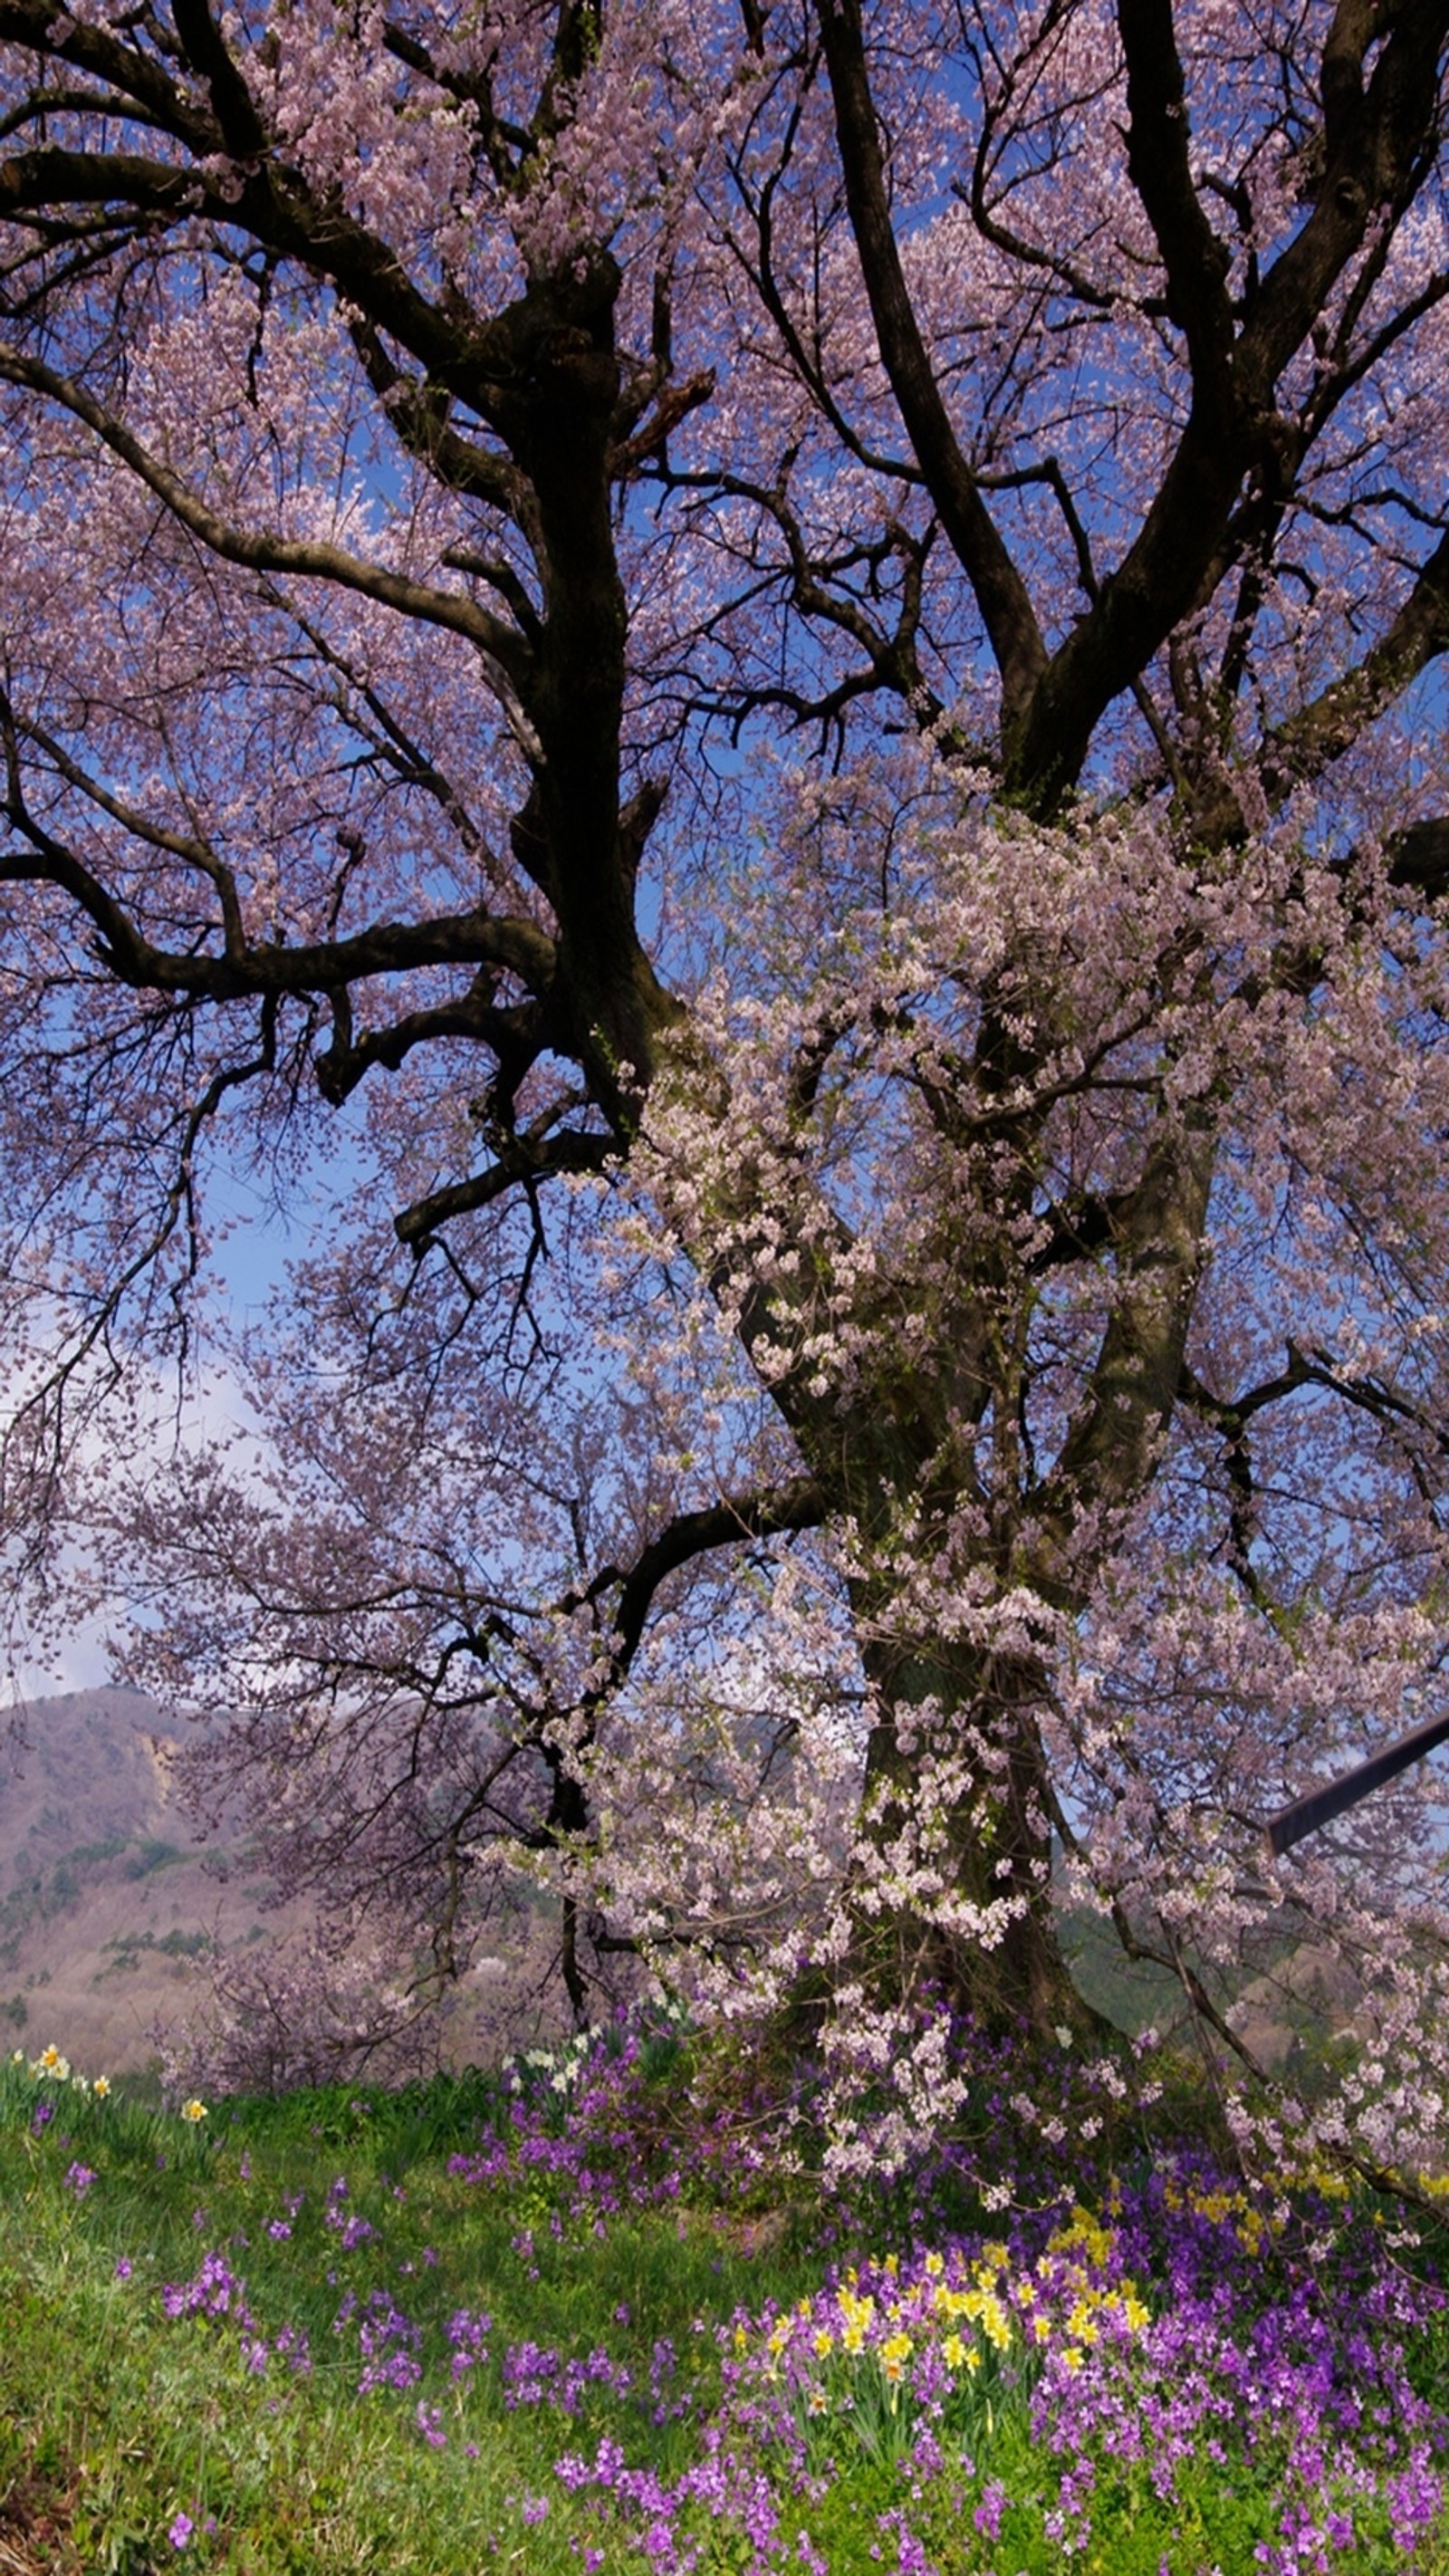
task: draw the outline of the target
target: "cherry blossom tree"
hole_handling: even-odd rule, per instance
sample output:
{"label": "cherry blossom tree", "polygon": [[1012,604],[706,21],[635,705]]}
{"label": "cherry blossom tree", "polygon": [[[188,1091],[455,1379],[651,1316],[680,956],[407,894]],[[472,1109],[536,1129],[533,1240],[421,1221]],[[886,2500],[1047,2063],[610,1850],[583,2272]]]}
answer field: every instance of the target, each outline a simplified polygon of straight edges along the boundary
{"label": "cherry blossom tree", "polygon": [[[1441,5],[861,0],[432,3],[0,0],[0,455],[7,1315],[15,1363],[4,1504],[19,1577],[41,1584],[84,1510],[86,1574],[140,1605],[130,1669],[231,1725],[199,1757],[213,1795],[247,1795],[281,1866],[322,1875],[344,1924],[371,1899],[455,1982],[505,1905],[559,1908],[562,1975],[580,2014],[627,1960],[734,1997],[754,1978],[894,2053],[920,1999],[1086,2032],[1060,1946],[1052,1873],[1171,1973],[1232,2055],[1234,1980],[1308,1936],[1355,1960],[1370,2048],[1322,2134],[1380,2165],[1436,2133],[1435,1787],[1423,1770],[1279,1866],[1261,1851],[1263,1815],[1443,1699],[1446,1013],[1439,659],[1449,638]],[[73,1478],[91,1416],[224,1348],[261,1429],[141,1473]],[[230,1344],[206,1291],[224,1248],[227,1175],[271,1192],[313,1231],[278,1311]]]}

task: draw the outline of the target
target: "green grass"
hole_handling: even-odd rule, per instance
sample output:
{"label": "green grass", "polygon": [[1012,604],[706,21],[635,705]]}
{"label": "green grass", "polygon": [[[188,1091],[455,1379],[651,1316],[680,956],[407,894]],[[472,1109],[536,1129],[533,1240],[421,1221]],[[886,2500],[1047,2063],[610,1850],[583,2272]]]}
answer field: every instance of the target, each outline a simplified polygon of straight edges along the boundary
{"label": "green grass", "polygon": [[[820,2291],[828,2262],[862,2247],[808,2191],[724,2155],[687,2156],[686,2058],[662,2041],[638,2068],[621,2127],[600,2126],[601,2151],[654,2182],[677,2163],[678,2195],[595,2214],[576,2177],[551,2165],[546,2131],[566,2126],[565,2110],[529,2130],[543,2145],[485,2180],[448,2170],[506,2105],[497,2080],[472,2075],[388,2096],[343,2089],[233,2106],[191,2123],[121,2088],[107,2100],[0,2066],[0,2570],[145,2576],[196,2567],[254,2576],[471,2576],[499,2567],[535,2576],[629,2576],[693,2564],[699,2576],[742,2576],[758,2564],[740,2517],[699,2504],[676,2513],[673,2557],[644,2545],[650,2514],[568,2491],[555,2463],[616,2441],[633,2470],[673,2482],[702,2457],[733,2354],[762,2341],[741,2319],[788,2312]],[[829,2576],[868,2576],[896,2567],[901,2512],[936,2576],[1056,2576],[1069,2565],[1093,2576],[1258,2576],[1260,2548],[1276,2544],[1281,2502],[1274,2479],[1244,2456],[1190,2462],[1167,2501],[1143,2467],[1102,2451],[1083,2546],[1067,2556],[1052,2520],[1058,2485],[1008,2377],[1000,2405],[973,2418],[974,2463],[929,2474],[876,2375],[871,2437],[858,2409],[792,2480],[770,2425],[730,2436],[751,2475],[765,2468],[786,2505],[786,2566],[801,2528]],[[552,2403],[508,2404],[502,2356],[528,2343],[580,2364],[599,2351],[632,2385],[586,2382],[576,2417]],[[406,2313],[423,2376],[361,2395],[358,2316],[384,2297]],[[1403,2567],[1383,2512],[1364,2508],[1332,2568],[1357,2576]],[[459,2310],[488,2312],[487,2360],[450,2380],[448,2324]],[[1414,2343],[1415,2377],[1435,2404],[1449,2394],[1449,2333],[1436,2321]],[[167,2314],[163,2292],[199,2282],[209,2257],[231,2284],[217,2313]],[[1422,2540],[1416,2568],[1449,2576],[1449,2528]],[[974,2518],[989,2475],[1005,2492],[997,2539]],[[665,2338],[678,2358],[656,2405],[649,2379]],[[306,2338],[306,2373],[276,2347]]]}
{"label": "green grass", "polygon": [[[552,2409],[505,2410],[496,2365],[454,2397],[430,2375],[426,2396],[445,2408],[446,2451],[420,2439],[409,2394],[356,2395],[357,2351],[332,2332],[341,2297],[388,2284],[435,2343],[458,2307],[487,2307],[493,2350],[528,2341],[584,2355],[601,2343],[646,2386],[654,2341],[672,2335],[707,2403],[718,2391],[718,2355],[707,2326],[763,2296],[761,2268],[695,2210],[617,2218],[604,2234],[550,2231],[560,2195],[523,2173],[504,2191],[479,2191],[445,2172],[447,2153],[473,2145],[489,2087],[448,2080],[361,2107],[348,2091],[253,2104],[195,2126],[119,2095],[101,2103],[56,2089],[57,2114],[39,2139],[25,2126],[35,2087],[13,2074],[0,2080],[0,2532],[52,2531],[38,2564],[129,2575],[204,2558],[266,2576],[375,2568],[442,2576],[492,2563],[577,2570],[569,2539],[590,2518],[570,2513],[551,2472],[573,2434]],[[308,2377],[248,2371],[238,2337],[223,2325],[163,2315],[160,2288],[194,2278],[205,2250],[222,2247],[261,2336],[302,2331],[314,2357]],[[654,2428],[638,2405],[605,2397],[589,2408],[589,2436],[613,2431],[667,2475],[685,2465],[690,2439],[678,2424]],[[324,2216],[337,2177],[348,2180],[346,2208],[377,2231],[348,2254]],[[774,2247],[768,2287],[809,2287],[819,2267]],[[185,2559],[166,2536],[180,2513],[195,2526]],[[547,2523],[523,2522],[525,2500],[550,2492]],[[77,2161],[97,2175],[80,2197],[64,2178]]]}

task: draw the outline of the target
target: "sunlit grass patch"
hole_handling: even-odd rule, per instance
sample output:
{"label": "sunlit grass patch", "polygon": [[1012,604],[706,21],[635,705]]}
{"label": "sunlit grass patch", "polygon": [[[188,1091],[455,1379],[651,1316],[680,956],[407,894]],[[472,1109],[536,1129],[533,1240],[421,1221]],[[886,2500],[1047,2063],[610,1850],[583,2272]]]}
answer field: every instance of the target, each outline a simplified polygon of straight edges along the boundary
{"label": "sunlit grass patch", "polygon": [[797,2167],[772,2211],[766,2163],[729,2166],[717,2066],[691,2136],[688,2058],[618,2036],[555,2061],[388,2095],[344,2089],[182,2115],[24,2058],[0,2069],[1,2518],[47,2537],[41,2563],[143,2576],[170,2565],[284,2576],[370,2568],[465,2576],[486,2568],[693,2576],[872,2575],[881,2564],[923,2576],[1058,2576],[1068,2564],[1124,2576],[1226,2576],[1442,2566],[1439,2468],[1449,2346],[1434,2243],[1354,2199],[1252,2184],[1168,2137],[1081,2168],[1068,2190],[1048,2157],[1006,2210],[985,2211],[977,2149],[917,2174],[911,2195],[812,2198]]}

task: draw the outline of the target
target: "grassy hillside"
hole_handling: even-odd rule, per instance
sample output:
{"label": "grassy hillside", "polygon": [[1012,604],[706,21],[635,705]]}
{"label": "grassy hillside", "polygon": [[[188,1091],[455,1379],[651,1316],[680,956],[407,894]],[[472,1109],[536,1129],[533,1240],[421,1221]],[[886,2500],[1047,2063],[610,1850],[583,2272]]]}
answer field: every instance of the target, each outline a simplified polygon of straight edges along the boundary
{"label": "grassy hillside", "polygon": [[[1441,2236],[1392,2208],[1224,2173],[1183,2122],[1119,2099],[1121,2071],[980,2061],[955,2140],[895,2187],[821,2188],[808,2090],[666,2030],[631,2031],[524,2065],[386,2096],[344,2091],[160,2112],[83,2085],[57,2056],[0,2070],[0,2565],[15,2576],[144,2576],[186,2567],[258,2576],[473,2576],[496,2566],[535,2576],[878,2576],[1062,2576],[1306,2576],[1306,2570],[1449,2572],[1442,2476],[1449,2369]],[[1024,2080],[1059,2107],[1029,2139],[1010,2104]]]}

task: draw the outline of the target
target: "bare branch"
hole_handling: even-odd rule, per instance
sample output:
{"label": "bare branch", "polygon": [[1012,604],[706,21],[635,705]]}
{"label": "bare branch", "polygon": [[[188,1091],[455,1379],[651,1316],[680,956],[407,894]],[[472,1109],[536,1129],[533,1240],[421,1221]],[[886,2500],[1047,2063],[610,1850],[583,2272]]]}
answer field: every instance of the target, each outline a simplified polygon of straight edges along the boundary
{"label": "bare branch", "polygon": [[850,211],[882,356],[921,469],[948,538],[972,583],[1001,673],[1005,729],[1010,735],[1046,665],[1046,648],[1026,589],[988,512],[955,435],[912,308],[891,221],[874,104],[869,90],[859,0],[822,0],[820,15]]}

